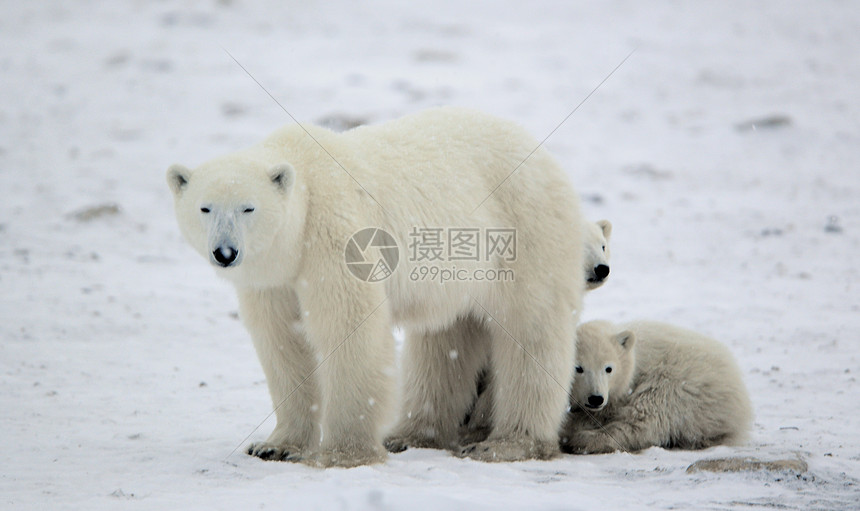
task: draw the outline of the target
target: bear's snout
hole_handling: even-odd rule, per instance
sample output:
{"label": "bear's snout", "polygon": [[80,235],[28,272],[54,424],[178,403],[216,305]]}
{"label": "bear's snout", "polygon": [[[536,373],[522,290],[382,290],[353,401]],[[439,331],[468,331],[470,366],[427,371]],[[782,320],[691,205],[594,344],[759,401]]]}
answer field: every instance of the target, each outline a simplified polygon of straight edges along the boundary
{"label": "bear's snout", "polygon": [[609,266],[604,264],[599,264],[594,269],[594,280],[599,282],[604,280],[609,274],[610,270]]}
{"label": "bear's snout", "polygon": [[226,246],[222,246],[215,249],[212,254],[214,259],[220,266],[225,267],[231,266],[236,260],[238,256],[238,250],[232,247]]}
{"label": "bear's snout", "polygon": [[598,409],[602,407],[604,403],[604,398],[600,395],[592,395],[587,398],[586,403],[588,407],[594,409]]}

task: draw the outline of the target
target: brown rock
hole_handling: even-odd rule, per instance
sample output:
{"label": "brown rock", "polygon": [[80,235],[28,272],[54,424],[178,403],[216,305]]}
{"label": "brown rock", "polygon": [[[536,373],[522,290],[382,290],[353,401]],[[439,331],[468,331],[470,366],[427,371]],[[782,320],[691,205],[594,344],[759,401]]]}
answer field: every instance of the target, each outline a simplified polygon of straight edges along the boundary
{"label": "brown rock", "polygon": [[805,473],[808,468],[807,463],[800,459],[786,459],[767,461],[749,457],[736,457],[732,458],[706,459],[697,461],[689,466],[686,471],[689,474],[696,473],[701,471],[720,472],[759,471],[784,472],[788,472],[798,475]]}

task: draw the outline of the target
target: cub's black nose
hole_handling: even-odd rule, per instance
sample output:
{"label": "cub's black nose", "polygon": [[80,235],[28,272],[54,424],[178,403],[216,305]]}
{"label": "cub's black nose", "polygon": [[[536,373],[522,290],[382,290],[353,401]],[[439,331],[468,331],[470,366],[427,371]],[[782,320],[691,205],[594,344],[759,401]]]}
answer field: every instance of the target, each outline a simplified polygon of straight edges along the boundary
{"label": "cub's black nose", "polygon": [[213,252],[213,256],[217,263],[223,267],[230,266],[236,259],[238,255],[238,251],[231,247],[219,247]]}
{"label": "cub's black nose", "polygon": [[597,395],[592,395],[587,398],[587,405],[591,408],[597,408],[601,406],[604,402],[603,396]]}
{"label": "cub's black nose", "polygon": [[608,276],[610,272],[609,266],[604,264],[599,264],[594,269],[594,273],[597,280],[600,281],[604,280]]}

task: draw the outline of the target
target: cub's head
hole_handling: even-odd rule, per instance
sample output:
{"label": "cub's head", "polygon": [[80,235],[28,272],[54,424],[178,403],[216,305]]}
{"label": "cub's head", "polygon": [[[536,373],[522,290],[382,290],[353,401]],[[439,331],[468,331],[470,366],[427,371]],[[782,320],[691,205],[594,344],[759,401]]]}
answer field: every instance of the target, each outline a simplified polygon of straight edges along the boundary
{"label": "cub's head", "polygon": [[609,240],[613,225],[607,220],[600,220],[596,222],[585,222],[584,231],[584,241],[583,245],[585,251],[584,264],[586,284],[586,290],[592,290],[598,288],[606,281],[610,272],[609,261],[610,257]]}
{"label": "cub's head", "polygon": [[592,321],[580,325],[577,330],[577,361],[571,393],[573,400],[572,407],[582,406],[587,410],[598,411],[604,408],[612,397],[622,396],[627,392],[631,384],[635,362],[634,348],[635,344],[634,334],[630,330],[621,331],[611,323],[603,321]]}
{"label": "cub's head", "polygon": [[225,277],[232,277],[250,262],[271,248],[282,228],[295,179],[295,171],[289,164],[267,165],[250,157],[232,155],[214,160],[192,170],[180,165],[172,165],[167,172],[167,182],[173,194],[177,221],[185,239]]}

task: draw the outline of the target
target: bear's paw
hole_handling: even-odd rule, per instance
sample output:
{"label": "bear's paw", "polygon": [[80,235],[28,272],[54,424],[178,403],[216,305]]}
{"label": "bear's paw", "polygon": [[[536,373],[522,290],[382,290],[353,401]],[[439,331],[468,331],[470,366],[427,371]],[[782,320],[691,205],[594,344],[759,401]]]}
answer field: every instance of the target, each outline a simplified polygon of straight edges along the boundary
{"label": "bear's paw", "polygon": [[562,452],[569,454],[603,454],[610,453],[620,450],[626,450],[622,444],[605,431],[589,430],[575,432],[569,436],[561,438],[560,447]]}
{"label": "bear's paw", "polygon": [[388,451],[392,453],[398,453],[404,451],[410,447],[415,448],[424,448],[448,450],[455,450],[459,448],[459,443],[456,438],[452,438],[448,442],[436,435],[408,434],[398,435],[400,434],[393,434],[385,438],[383,444]]}
{"label": "bear's paw", "polygon": [[304,457],[300,448],[290,445],[278,445],[266,442],[257,442],[250,445],[246,450],[247,454],[269,461],[289,461],[294,462],[301,461]]}

